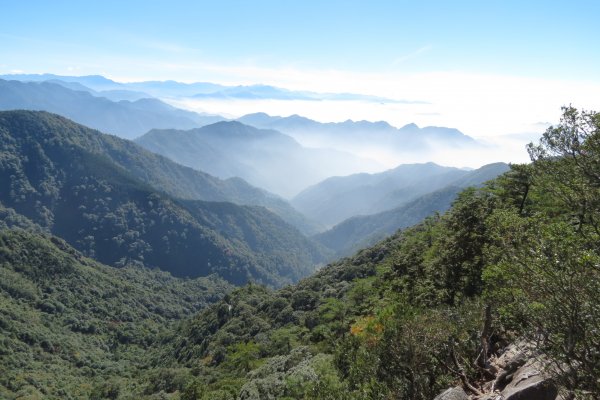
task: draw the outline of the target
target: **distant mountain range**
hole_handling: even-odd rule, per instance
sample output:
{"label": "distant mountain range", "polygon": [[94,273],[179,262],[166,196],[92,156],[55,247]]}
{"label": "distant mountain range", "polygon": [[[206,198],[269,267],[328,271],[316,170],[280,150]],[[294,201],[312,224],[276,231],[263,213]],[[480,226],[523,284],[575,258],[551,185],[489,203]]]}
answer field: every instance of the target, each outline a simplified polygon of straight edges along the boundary
{"label": "distant mountain range", "polygon": [[149,150],[173,159],[177,162],[222,178],[238,176],[257,186],[286,197],[291,197],[306,187],[316,183],[332,175],[344,175],[365,170],[381,169],[380,165],[373,161],[357,157],[351,154],[329,149],[315,149],[303,147],[292,138],[275,130],[258,129],[235,121],[217,123],[188,131],[172,130],[152,130],[135,141],[139,144]]}
{"label": "distant mountain range", "polygon": [[[362,248],[368,247],[401,229],[417,224],[427,217],[437,212],[442,213],[449,209],[457,194],[469,186],[480,186],[485,182],[491,180],[509,170],[509,166],[504,163],[495,163],[487,165],[475,170],[462,173],[456,170],[449,169],[437,177],[449,178],[454,175],[454,179],[448,179],[445,183],[435,177],[430,178],[424,177],[424,180],[430,179],[438,181],[436,185],[430,186],[433,190],[391,209],[370,215],[360,215],[354,216],[338,224],[329,230],[314,236],[315,239],[325,246],[335,251],[338,256],[347,256]],[[426,165],[422,167],[432,170],[443,170],[444,166]],[[406,170],[415,170],[415,166],[407,166]],[[402,166],[397,169],[401,170],[406,166]],[[434,189],[437,185],[439,189]]]}
{"label": "distant mountain range", "polygon": [[[246,100],[250,99],[295,100],[311,100],[318,101],[322,100],[353,101],[396,103],[422,103],[418,101],[401,100],[351,93],[321,93],[306,91],[295,91],[267,85],[249,85],[229,86],[206,82],[185,83],[173,81],[151,81],[124,83],[116,82],[99,75],[83,76],[65,76],[50,74],[13,74],[11,75],[0,75],[0,79],[15,80],[32,82],[51,81],[55,82],[59,81],[64,85],[70,85],[77,84],[85,86],[76,90],[91,90],[105,97],[122,100],[124,99],[131,100],[135,97],[139,98],[151,96],[158,97],[185,97],[219,99],[235,99]],[[128,95],[125,91],[133,93]]]}
{"label": "distant mountain range", "polygon": [[45,73],[43,74],[14,74],[0,75],[0,79],[9,80],[16,80],[26,82],[62,81],[66,84],[75,83],[97,91],[112,90],[125,89],[120,83],[111,80],[100,75],[74,76],[67,76]]}
{"label": "distant mountain range", "polygon": [[24,109],[33,110],[41,110],[59,114],[90,127],[126,138],[134,138],[154,128],[174,128],[187,129],[215,122],[223,118],[200,114],[175,108],[157,99],[152,98],[140,99],[134,101],[124,100],[116,102],[104,97],[98,97],[85,90],[73,90],[73,85],[69,88],[54,82],[27,82],[0,80],[0,110]]}
{"label": "distant mountain range", "polygon": [[[0,80],[0,110],[12,108],[53,110],[64,116],[77,116],[73,119],[82,123],[90,122],[90,126],[103,131],[114,130],[126,137],[128,131],[139,132],[152,126],[161,124],[191,126],[212,122],[213,117],[205,117],[169,106],[156,99],[144,99],[133,102],[125,101],[115,102],[93,96],[83,91],[74,91],[58,84],[45,82],[37,83],[26,83]],[[232,178],[224,181],[204,173],[180,166],[162,157],[157,157],[149,153],[141,155],[142,149],[132,143],[120,141],[115,138],[107,138],[105,142],[119,142],[116,146],[135,154],[129,160],[136,160],[140,165],[128,165],[124,166],[145,182],[180,198],[213,201],[228,201],[243,205],[258,205],[266,207],[306,233],[315,233],[317,225],[309,221],[279,197],[260,189],[253,187],[241,179]]]}
{"label": "distant mountain range", "polygon": [[[199,174],[189,181],[190,172],[177,171],[177,184],[171,184],[171,174],[164,175],[161,184],[169,194],[185,199],[228,201],[243,205],[263,205],[308,235],[357,215],[373,214],[397,207],[442,186],[466,171],[455,169],[432,171],[414,171],[412,178],[419,176],[427,179],[405,181],[389,172],[368,179],[368,174],[320,182],[332,176],[344,176],[365,171],[377,171],[385,168],[376,159],[381,151],[397,152],[393,158],[403,163],[403,154],[427,154],[433,148],[447,149],[478,146],[477,142],[455,129],[436,127],[419,128],[413,123],[398,129],[385,122],[349,121],[338,123],[321,123],[301,116],[275,117],[263,113],[249,114],[236,121],[226,121],[220,116],[204,115],[175,108],[157,99],[143,96],[169,96],[241,98],[292,98],[302,95],[306,99],[317,96],[341,99],[350,95],[317,94],[310,92],[296,92],[264,85],[228,87],[210,83],[182,83],[173,81],[121,83],[99,76],[72,77],[46,74],[9,76],[20,80],[0,80],[0,110],[22,109],[51,111],[91,127],[127,138],[138,137],[137,144],[184,165],[220,178]],[[309,218],[298,212],[282,199],[246,184],[243,180],[284,197],[294,197],[294,205]],[[145,167],[154,171],[154,177],[161,176],[155,162],[147,162]],[[151,184],[150,179],[144,179],[144,168],[139,168],[137,178]]]}
{"label": "distant mountain range", "polygon": [[443,167],[433,163],[401,165],[393,169],[374,174],[363,173],[340,177],[332,177],[304,190],[291,200],[294,207],[309,217],[330,227],[352,216],[372,214],[397,207],[421,196],[447,186],[452,182],[470,173],[457,168]]}
{"label": "distant mountain range", "polygon": [[70,82],[57,79],[51,79],[42,82],[58,84],[72,90],[88,92],[96,97],[103,97],[116,102],[124,100],[131,101],[136,101],[136,100],[152,98],[152,96],[147,93],[129,90],[117,89],[96,91],[78,82]]}
{"label": "distant mountain range", "polygon": [[[164,192],[201,196],[200,191],[206,196],[225,197],[236,191],[240,198],[245,190],[253,191],[235,181],[219,185],[220,181],[177,166],[161,157],[145,152],[130,142],[95,131],[53,114],[27,111],[0,112],[0,199],[0,207],[15,210],[0,214],[10,217],[5,223],[15,219],[14,212],[20,214],[47,231],[62,238],[84,254],[106,264],[116,266],[136,262],[168,271],[177,276],[206,276],[214,273],[234,284],[255,281],[275,286],[295,281],[311,272],[327,255],[323,248],[305,237],[297,230],[263,207],[240,206],[232,203],[179,199]],[[192,182],[195,177],[202,179],[192,188],[177,186]],[[164,190],[157,190],[148,183],[155,185],[167,184]],[[211,183],[218,187],[204,188]]]}
{"label": "distant mountain range", "polygon": [[273,116],[263,113],[254,113],[238,118],[240,122],[264,129],[275,129],[290,135],[302,143],[311,146],[330,147],[355,152],[365,148],[390,146],[399,151],[423,151],[432,146],[452,148],[463,146],[474,146],[478,143],[472,138],[453,128],[437,127],[432,126],[421,128],[412,123],[399,128],[394,127],[384,121],[373,122],[348,120],[340,123],[322,123],[297,115],[287,117]]}
{"label": "distant mountain range", "polygon": [[306,91],[294,91],[267,85],[249,85],[247,86],[241,85],[232,87],[223,87],[216,91],[205,93],[198,93],[192,97],[201,99],[205,98],[212,99],[233,99],[258,100],[262,99],[283,100],[297,100],[320,101],[324,100],[347,101],[357,101],[387,103],[417,103],[419,102],[403,101],[380,97],[349,93],[321,93]]}
{"label": "distant mountain range", "polygon": [[[290,100],[354,100],[380,102],[400,102],[395,100],[365,95],[346,93],[320,93],[304,91],[293,91],[268,85],[226,86],[206,82],[186,83],[171,81],[155,81],[124,83],[116,82],[101,76],[63,76],[51,74],[22,75],[0,75],[2,100],[0,107],[5,110],[19,108],[55,112],[91,127],[127,138],[133,138],[155,128],[191,129],[227,119],[221,116],[198,113],[177,109],[157,99],[162,98],[229,99],[248,100],[267,99]],[[397,129],[384,122],[348,121],[341,123],[320,123],[300,116],[280,117],[271,117],[263,113],[247,115],[239,119],[243,123],[260,128],[277,129],[289,134],[300,135],[305,139],[315,135],[323,136],[333,132],[342,133],[346,139],[358,132],[391,133]],[[428,127],[419,131],[417,136],[457,141],[471,139],[455,130]],[[416,134],[405,126],[404,131],[410,136]]]}

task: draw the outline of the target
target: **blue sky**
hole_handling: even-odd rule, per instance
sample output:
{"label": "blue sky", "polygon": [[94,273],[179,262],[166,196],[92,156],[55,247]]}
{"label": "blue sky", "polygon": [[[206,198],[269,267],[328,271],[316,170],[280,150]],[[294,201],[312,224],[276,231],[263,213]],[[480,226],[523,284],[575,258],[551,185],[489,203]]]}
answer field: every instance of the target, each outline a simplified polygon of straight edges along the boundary
{"label": "blue sky", "polygon": [[[71,66],[89,74],[98,68],[118,77],[148,79],[153,74],[139,70],[139,63],[149,62],[236,64],[276,67],[281,66],[316,69],[339,69],[364,72],[391,71],[454,71],[514,74],[523,76],[571,78],[600,80],[600,24],[596,21],[600,11],[599,1],[290,1],[29,1],[18,1],[3,1],[0,17],[0,61],[2,73],[13,70],[62,72]],[[183,76],[183,80],[202,80],[190,73]]]}
{"label": "blue sky", "polygon": [[396,125],[411,123],[455,127],[474,137],[490,137],[539,133],[558,119],[561,105],[571,104],[588,109],[600,110],[600,23],[600,1],[457,1],[284,1],[174,1],[59,1],[0,0],[0,73],[51,73],[73,75],[101,74],[119,81],[160,80],[209,81],[227,84],[270,84],[297,90],[362,93],[391,98],[422,101],[427,105],[306,104],[289,102],[251,103],[209,103],[177,102],[182,107],[234,116],[257,111],[286,115],[297,113],[327,122],[351,119],[386,120]]}

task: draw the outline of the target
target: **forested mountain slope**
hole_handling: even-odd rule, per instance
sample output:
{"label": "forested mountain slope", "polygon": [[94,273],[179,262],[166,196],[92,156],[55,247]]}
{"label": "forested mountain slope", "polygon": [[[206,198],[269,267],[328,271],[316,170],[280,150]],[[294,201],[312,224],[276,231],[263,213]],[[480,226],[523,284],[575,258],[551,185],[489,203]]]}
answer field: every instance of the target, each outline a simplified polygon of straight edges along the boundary
{"label": "forested mountain slope", "polygon": [[66,399],[89,398],[116,398],[111,396],[119,385],[128,385],[131,390],[141,384],[140,376],[153,370],[148,363],[148,349],[174,322],[194,313],[220,298],[231,289],[230,285],[215,276],[190,280],[179,280],[164,272],[134,266],[118,269],[100,264],[83,256],[59,238],[16,230],[0,230],[0,360],[0,397],[4,399],[22,398]]}
{"label": "forested mountain slope", "polygon": [[294,281],[308,274],[324,257],[322,249],[275,215],[260,207],[239,206],[232,204],[177,199],[157,191],[126,171],[130,164],[119,165],[103,154],[105,149],[117,159],[128,152],[117,151],[118,145],[135,146],[126,142],[117,142],[58,116],[39,112],[16,111],[0,113],[0,139],[2,162],[0,166],[0,202],[64,239],[87,255],[109,265],[121,265],[133,260],[171,272],[179,276],[201,276],[216,273],[232,282],[241,283],[254,280],[273,285]]}
{"label": "forested mountain slope", "polygon": [[241,205],[256,205],[265,207],[304,232],[314,233],[317,225],[306,218],[281,198],[264,190],[252,186],[240,178],[220,179],[203,172],[178,164],[165,157],[150,152],[130,141],[104,134],[64,120],[60,123],[61,131],[55,133],[95,154],[108,158],[114,163],[125,170],[136,178],[160,191],[181,199],[232,202]]}

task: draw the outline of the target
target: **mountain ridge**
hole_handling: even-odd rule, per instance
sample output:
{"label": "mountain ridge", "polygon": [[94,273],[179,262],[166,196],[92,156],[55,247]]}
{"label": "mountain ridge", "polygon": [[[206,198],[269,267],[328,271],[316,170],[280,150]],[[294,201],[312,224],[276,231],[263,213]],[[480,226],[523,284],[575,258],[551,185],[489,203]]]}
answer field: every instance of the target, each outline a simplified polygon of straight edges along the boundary
{"label": "mountain ridge", "polygon": [[368,160],[363,160],[353,155],[335,150],[306,148],[291,137],[275,130],[255,128],[236,121],[222,121],[213,124],[185,131],[179,130],[153,130],[136,139],[136,143],[151,151],[161,154],[187,166],[204,171],[221,178],[238,176],[253,184],[285,197],[295,194],[310,184],[315,183],[329,175],[355,171],[366,164],[373,168],[375,163]]}
{"label": "mountain ridge", "polygon": [[397,207],[420,196],[450,184],[450,182],[466,174],[466,171],[451,167],[445,167],[429,162],[430,163],[402,164],[386,171],[370,174],[363,173],[339,177],[332,177],[305,189],[291,200],[292,205],[301,212],[313,219],[321,221],[326,225],[331,227],[352,216],[373,214]]}
{"label": "mountain ridge", "polygon": [[371,135],[376,134],[380,138],[389,140],[395,136],[413,146],[424,140],[441,139],[439,138],[449,139],[456,145],[475,144],[474,139],[454,128],[430,126],[420,128],[414,123],[410,123],[398,128],[385,121],[360,121],[348,120],[341,122],[329,122],[323,123],[295,114],[287,117],[271,116],[263,112],[247,114],[237,119],[237,120],[259,128],[276,129],[302,138],[301,134],[309,135],[337,135],[349,138],[363,137],[367,133]]}
{"label": "mountain ridge", "polygon": [[129,90],[145,92],[157,97],[183,97],[221,99],[237,99],[241,100],[258,99],[291,100],[309,100],[313,101],[330,100],[356,101],[419,104],[424,102],[416,101],[398,100],[376,96],[351,93],[326,93],[291,90],[274,86],[262,84],[229,86],[207,82],[199,82],[185,83],[172,80],[161,81],[117,82],[99,75],[79,76],[69,76],[50,74],[9,74],[0,76],[0,78],[23,81],[40,81],[57,80],[69,83],[78,83],[95,90],[103,91],[118,90]]}
{"label": "mountain ridge", "polygon": [[463,174],[443,187],[425,194],[397,207],[369,215],[356,215],[341,222],[326,231],[317,234],[312,237],[325,246],[335,251],[338,256],[347,256],[360,249],[370,246],[401,229],[406,228],[419,223],[428,216],[438,213],[443,213],[450,208],[459,193],[469,187],[479,187],[488,181],[509,170],[509,165],[504,163],[493,163]]}
{"label": "mountain ridge", "polygon": [[239,206],[232,203],[219,203],[173,198],[138,179],[101,152],[94,152],[93,144],[100,146],[111,141],[109,137],[58,116],[43,112],[16,111],[0,113],[0,134],[4,163],[0,169],[2,188],[0,199],[4,206],[14,209],[48,230],[64,238],[76,248],[104,263],[118,265],[134,260],[165,269],[179,276],[200,276],[215,273],[232,282],[239,283],[254,280],[273,285],[293,281],[308,273],[325,257],[322,248],[263,207]]}
{"label": "mountain ridge", "polygon": [[220,117],[208,116],[175,108],[157,99],[145,99],[113,101],[104,97],[98,97],[86,91],[73,90],[60,84],[48,82],[34,82],[8,81],[0,79],[0,110],[22,109],[41,110],[56,113],[106,133],[116,134],[125,138],[133,138],[142,134],[153,128],[169,127],[192,128],[223,119]]}

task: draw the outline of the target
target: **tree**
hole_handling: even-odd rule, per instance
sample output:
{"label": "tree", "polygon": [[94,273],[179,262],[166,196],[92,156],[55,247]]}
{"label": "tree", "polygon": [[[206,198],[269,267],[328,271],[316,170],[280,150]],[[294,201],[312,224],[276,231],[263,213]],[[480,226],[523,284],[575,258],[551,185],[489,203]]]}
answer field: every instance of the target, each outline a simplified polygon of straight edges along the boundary
{"label": "tree", "polygon": [[503,261],[485,271],[489,287],[494,287],[492,298],[501,305],[500,311],[506,326],[518,329],[538,345],[538,349],[553,364],[550,369],[565,386],[573,391],[582,389],[600,393],[600,383],[597,379],[600,374],[600,312],[598,296],[600,292],[600,255],[589,249],[585,239],[566,223],[531,220],[516,224],[504,217],[504,224],[498,226],[497,237],[504,237],[507,241],[502,245]]}
{"label": "tree", "polygon": [[596,235],[600,235],[600,114],[593,112],[579,111],[573,107],[563,107],[563,114],[559,125],[548,128],[537,145],[529,144],[528,149],[531,159],[535,162],[537,177],[536,182],[547,194],[551,194],[555,200],[559,202],[559,206],[567,209],[572,223],[577,226],[579,232],[585,235],[592,232]]}
{"label": "tree", "polygon": [[229,347],[227,357],[225,362],[232,370],[243,372],[247,372],[256,367],[260,352],[259,346],[253,342],[249,342],[245,343],[238,343]]}
{"label": "tree", "polygon": [[489,185],[490,191],[505,203],[512,205],[517,208],[520,215],[530,213],[529,209],[532,204],[531,192],[532,192],[534,168],[532,164],[512,164],[510,170],[497,178]]}
{"label": "tree", "polygon": [[508,209],[498,209],[488,220],[490,244],[487,249],[488,258],[494,262],[486,269],[485,278],[489,293],[499,307],[500,315],[506,327],[519,330],[537,344],[538,351],[545,356],[551,365],[550,370],[562,384],[574,393],[591,393],[598,397],[600,393],[600,301],[600,232],[598,228],[600,217],[600,116],[593,112],[580,112],[572,107],[564,107],[560,124],[549,128],[544,134],[538,145],[529,144],[529,151],[533,162],[528,196],[534,196],[538,203],[528,215]]}
{"label": "tree", "polygon": [[437,243],[433,248],[435,255],[432,261],[430,273],[436,280],[436,287],[441,294],[441,301],[450,305],[457,304],[461,296],[471,297],[480,294],[482,290],[481,275],[484,265],[483,249],[487,242],[486,226],[485,222],[492,209],[490,202],[491,198],[488,193],[470,187],[459,194],[451,209],[442,220],[442,232]]}

